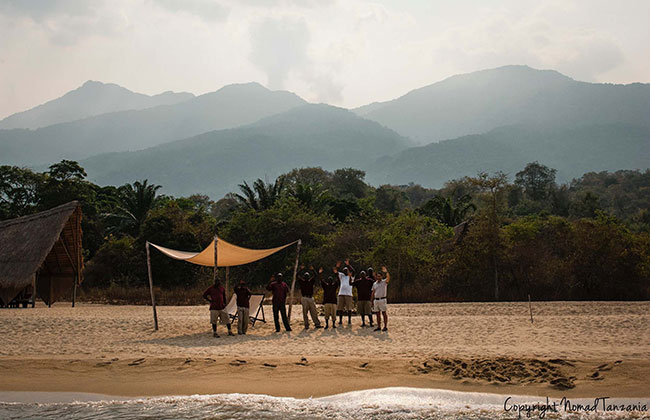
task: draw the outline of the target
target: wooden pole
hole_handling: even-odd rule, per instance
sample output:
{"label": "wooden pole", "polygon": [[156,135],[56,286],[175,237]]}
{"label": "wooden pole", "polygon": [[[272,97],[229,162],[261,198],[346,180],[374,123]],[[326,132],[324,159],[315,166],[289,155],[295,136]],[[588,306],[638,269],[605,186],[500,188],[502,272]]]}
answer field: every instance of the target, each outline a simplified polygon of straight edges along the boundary
{"label": "wooden pole", "polygon": [[292,309],[294,302],[293,300],[294,296],[294,291],[296,280],[299,261],[300,250],[301,246],[301,240],[298,240],[297,245],[297,251],[294,269],[293,272],[293,276],[291,288],[290,293],[290,304],[288,312],[288,317],[290,323],[291,320]]}
{"label": "wooden pole", "polygon": [[32,277],[32,308],[36,307],[35,306],[36,294],[36,278],[37,274],[35,273]]}
{"label": "wooden pole", "polygon": [[217,278],[218,262],[218,252],[217,250],[218,238],[216,234],[213,241],[214,245],[214,253],[213,251],[214,257],[213,280],[213,282],[216,282]]}
{"label": "wooden pole", "polygon": [[73,309],[75,306],[76,297],[77,289],[77,285],[78,281],[77,279],[77,275],[75,275],[73,288],[72,305]]}
{"label": "wooden pole", "polygon": [[158,329],[158,323],[156,307],[155,298],[153,287],[152,274],[150,256],[150,248],[148,240],[146,243],[147,265],[148,271],[148,275],[150,290],[152,306],[153,312],[154,328],[157,332]]}
{"label": "wooden pole", "polygon": [[226,295],[228,298],[229,294],[229,268],[228,265],[225,269],[225,289]]}
{"label": "wooden pole", "polygon": [[531,323],[534,323],[532,309],[531,298],[529,293],[528,295],[529,307]]}

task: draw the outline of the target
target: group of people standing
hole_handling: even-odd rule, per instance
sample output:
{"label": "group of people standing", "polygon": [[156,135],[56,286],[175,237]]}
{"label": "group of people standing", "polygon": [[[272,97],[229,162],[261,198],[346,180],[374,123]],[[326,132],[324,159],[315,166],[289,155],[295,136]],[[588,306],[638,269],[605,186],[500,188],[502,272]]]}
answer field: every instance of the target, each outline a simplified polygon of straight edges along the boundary
{"label": "group of people standing", "polygon": [[[301,293],[301,303],[303,311],[304,328],[308,330],[310,326],[308,314],[311,316],[315,328],[322,328],[318,315],[314,298],[314,285],[319,284],[323,290],[323,301],[325,320],[325,329],[329,328],[331,319],[331,327],[336,329],[336,314],[339,318],[339,325],[343,324],[343,316],[347,315],[349,325],[351,325],[351,318],[354,307],[353,288],[357,288],[357,312],[362,322],[361,326],[374,326],[372,315],[375,311],[377,315],[377,327],[375,331],[382,331],[382,315],[384,323],[383,331],[387,331],[387,285],[390,280],[390,275],[386,267],[382,267],[382,273],[375,273],[372,268],[360,272],[358,277],[347,259],[344,266],[339,261],[333,268],[333,274],[324,279],[323,268],[319,268],[316,274],[313,266],[306,270],[303,265],[297,278]],[[280,329],[276,323],[276,330]],[[369,320],[366,325],[366,316]]]}
{"label": "group of people standing", "polygon": [[[339,261],[333,268],[333,273],[326,278],[322,267],[316,271],[312,265],[307,269],[302,265],[297,279],[301,294],[301,302],[305,329],[310,329],[309,317],[310,315],[315,328],[323,328],[319,318],[313,291],[319,284],[323,291],[322,301],[325,317],[325,329],[331,327],[336,329],[336,315],[339,315],[339,326],[343,324],[343,316],[347,315],[348,325],[351,325],[352,312],[354,308],[353,288],[357,288],[357,313],[361,316],[362,326],[374,327],[372,313],[376,313],[377,326],[373,331],[387,331],[388,316],[387,311],[387,286],[390,280],[390,274],[385,266],[376,274],[372,268],[360,272],[358,277],[347,259],[344,266]],[[283,279],[283,273],[278,273],[271,276],[267,289],[272,292],[272,302],[275,331],[280,333],[280,319],[287,331],[292,331],[286,311],[286,301],[289,294],[289,287]],[[227,301],[225,290],[216,279],[215,284],[207,289],[202,296],[210,303],[210,320],[214,337],[219,337],[216,326],[220,322],[227,326],[228,335],[233,335],[229,315],[225,310]],[[249,303],[252,293],[243,279],[234,290],[237,303],[238,334],[246,335],[249,319]]]}

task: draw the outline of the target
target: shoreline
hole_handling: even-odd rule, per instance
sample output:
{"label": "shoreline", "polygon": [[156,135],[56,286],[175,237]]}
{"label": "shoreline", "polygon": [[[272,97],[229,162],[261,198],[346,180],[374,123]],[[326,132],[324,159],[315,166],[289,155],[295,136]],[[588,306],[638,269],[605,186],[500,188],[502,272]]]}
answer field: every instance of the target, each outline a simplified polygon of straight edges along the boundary
{"label": "shoreline", "polygon": [[[602,360],[571,361],[572,366],[564,366],[556,372],[564,377],[575,377],[574,388],[566,389],[550,384],[551,380],[526,382],[534,378],[523,378],[515,384],[451,374],[443,368],[444,364],[429,361],[427,365],[432,367],[427,373],[422,372],[418,362],[412,359],[393,359],[329,357],[309,357],[305,363],[300,356],[261,358],[254,357],[210,358],[153,358],[132,356],[127,358],[85,359],[0,359],[0,370],[10,374],[11,380],[0,383],[0,392],[53,392],[88,393],[130,398],[143,397],[231,394],[258,394],[276,397],[313,398],[325,397],[348,392],[391,387],[402,387],[496,394],[506,396],[519,395],[535,397],[568,398],[650,398],[647,378],[650,377],[650,360],[625,360],[616,367],[599,375],[604,379],[596,380],[589,373],[609,362]],[[511,359],[512,364],[526,363],[530,366],[548,362],[537,359]],[[459,359],[463,364],[470,360]]]}

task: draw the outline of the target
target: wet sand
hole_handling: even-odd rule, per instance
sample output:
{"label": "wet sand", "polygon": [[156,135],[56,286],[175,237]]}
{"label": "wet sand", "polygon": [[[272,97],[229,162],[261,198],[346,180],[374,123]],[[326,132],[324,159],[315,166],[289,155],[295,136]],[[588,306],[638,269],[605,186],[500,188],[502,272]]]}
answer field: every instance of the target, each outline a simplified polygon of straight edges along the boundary
{"label": "wet sand", "polygon": [[5,379],[0,384],[0,391],[47,391],[86,392],[125,396],[212,394],[237,392],[302,397],[330,395],[353,390],[401,386],[498,393],[511,395],[650,397],[650,302],[546,302],[533,304],[534,324],[530,320],[527,303],[397,304],[389,306],[389,331],[382,334],[360,326],[359,317],[353,318],[351,328],[345,324],[334,330],[302,330],[301,306],[295,305],[291,332],[275,333],[269,307],[264,307],[268,322],[255,324],[246,336],[213,338],[210,331],[207,307],[158,307],[160,331],[153,331],[151,307],[135,306],[78,305],[75,309],[64,303],[47,308],[0,310],[0,369]]}

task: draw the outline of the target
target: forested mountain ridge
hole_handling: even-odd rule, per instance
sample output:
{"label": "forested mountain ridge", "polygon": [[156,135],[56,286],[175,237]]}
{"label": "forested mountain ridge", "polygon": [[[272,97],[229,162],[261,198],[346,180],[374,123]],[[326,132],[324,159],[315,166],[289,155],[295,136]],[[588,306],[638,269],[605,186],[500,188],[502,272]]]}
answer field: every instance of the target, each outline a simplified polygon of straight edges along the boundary
{"label": "forested mountain ridge", "polygon": [[100,184],[118,185],[132,179],[150,178],[164,185],[164,193],[186,195],[197,193],[218,197],[230,191],[244,180],[277,176],[296,167],[319,166],[329,169],[344,167],[360,167],[374,161],[381,156],[393,154],[410,146],[409,140],[374,122],[359,117],[347,110],[326,105],[309,105],[295,108],[248,125],[232,129],[213,131],[190,138],[135,152],[112,153],[93,157],[82,161],[91,180]]}
{"label": "forested mountain ridge", "polygon": [[304,100],[292,93],[284,91],[271,91],[256,83],[226,86],[214,92],[206,94],[172,105],[164,105],[146,109],[115,112],[66,123],[57,124],[35,130],[18,129],[10,130],[0,130],[0,164],[37,165],[64,159],[81,159],[102,153],[142,149],[214,130],[235,127],[257,121],[265,117],[305,104]]}
{"label": "forested mountain ridge", "polygon": [[396,99],[381,103],[375,103],[353,110],[359,115],[378,122],[423,144],[473,134],[480,134],[502,126],[521,124],[537,124],[550,126],[571,124],[582,125],[619,123],[646,126],[650,126],[650,84],[636,83],[625,85],[580,82],[552,70],[538,70],[525,66],[506,66],[449,77],[442,81],[411,91]]}

